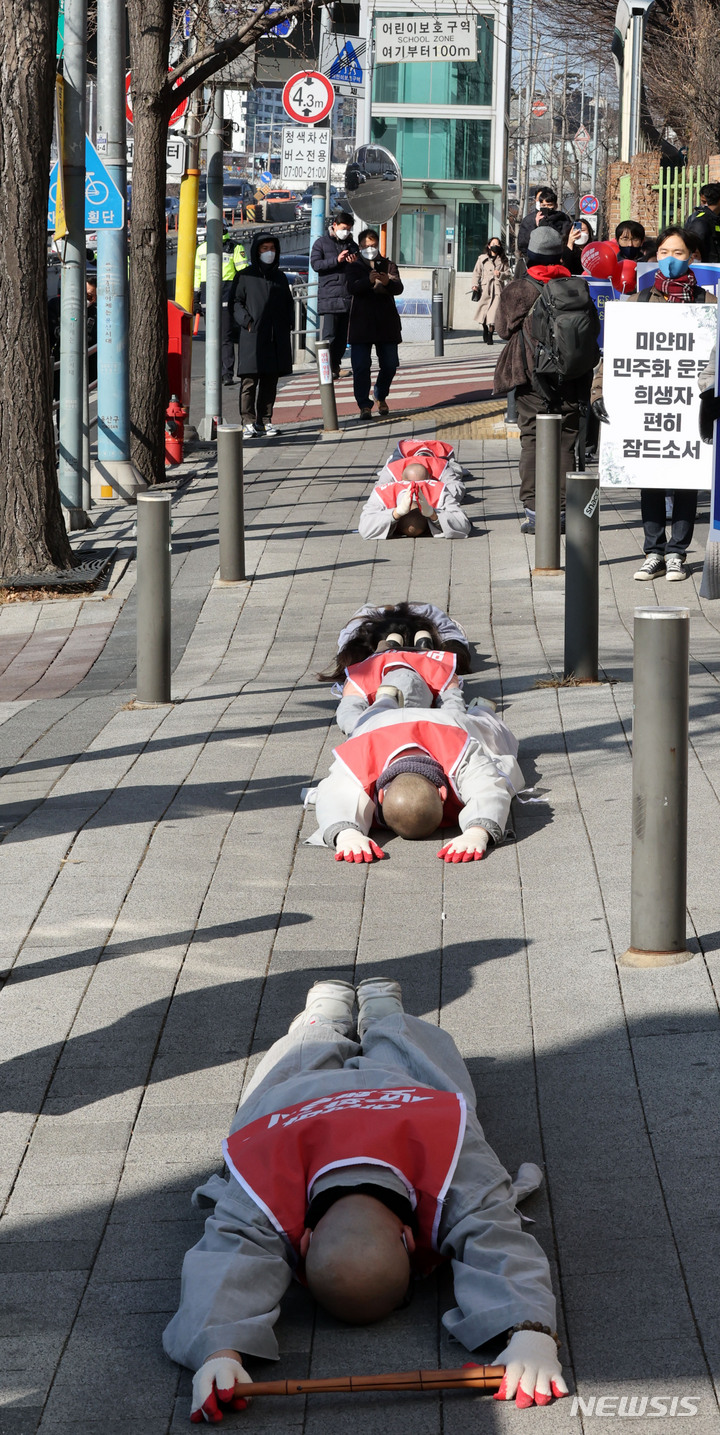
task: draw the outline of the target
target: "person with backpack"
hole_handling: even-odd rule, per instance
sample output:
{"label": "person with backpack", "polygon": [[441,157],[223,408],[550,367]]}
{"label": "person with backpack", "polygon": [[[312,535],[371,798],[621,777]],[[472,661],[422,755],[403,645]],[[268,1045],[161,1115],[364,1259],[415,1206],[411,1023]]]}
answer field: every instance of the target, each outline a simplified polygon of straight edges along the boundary
{"label": "person with backpack", "polygon": [[593,371],[601,355],[598,347],[599,319],[584,279],[573,277],[561,261],[563,238],[552,226],[540,225],[534,230],[528,251],[527,275],[508,284],[501,294],[496,320],[497,333],[508,341],[499,358],[494,377],[494,394],[504,394],[515,387],[521,443],[520,473],[520,499],[526,512],[521,532],[533,534],[535,530],[535,430],[537,414],[561,413],[561,504],[564,509],[564,474],[575,469],[575,455],[582,419],[589,403]]}
{"label": "person with backpack", "polygon": [[[636,581],[650,581],[663,576],[669,581],[681,581],[686,578],[685,557],[693,536],[697,502],[697,490],[677,489],[672,492],[671,536],[668,541],[666,534],[666,494],[663,488],[640,489],[641,510],[644,532],[644,561],[633,576]],[[689,263],[696,250],[697,235],[678,226],[669,226],[658,237],[657,255],[659,267],[655,274],[653,287],[628,296],[628,302],[653,303],[717,303],[716,297],[698,284]],[[592,390],[592,408],[601,423],[612,422],[602,397],[603,371],[602,364],[596,373]]]}

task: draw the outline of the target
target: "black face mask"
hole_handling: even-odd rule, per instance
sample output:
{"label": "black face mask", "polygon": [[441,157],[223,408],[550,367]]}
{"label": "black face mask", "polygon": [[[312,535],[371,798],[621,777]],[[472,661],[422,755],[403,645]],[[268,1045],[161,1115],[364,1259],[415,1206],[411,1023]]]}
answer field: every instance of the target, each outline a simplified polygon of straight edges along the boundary
{"label": "black face mask", "polygon": [[641,250],[630,245],[620,245],[618,252],[618,257],[624,259],[636,261],[642,258],[642,254]]}
{"label": "black face mask", "polygon": [[499,257],[501,251],[496,247],[488,247],[488,252],[490,256],[495,257]]}

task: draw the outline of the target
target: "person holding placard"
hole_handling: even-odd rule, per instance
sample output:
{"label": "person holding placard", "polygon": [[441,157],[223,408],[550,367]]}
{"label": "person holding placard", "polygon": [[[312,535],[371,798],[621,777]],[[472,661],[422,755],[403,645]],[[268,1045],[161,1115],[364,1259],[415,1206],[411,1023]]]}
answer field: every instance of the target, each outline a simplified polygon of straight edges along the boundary
{"label": "person holding placard", "polygon": [[[683,581],[687,576],[685,558],[693,536],[697,504],[697,490],[678,488],[672,492],[671,535],[667,538],[665,488],[641,488],[641,510],[644,532],[644,561],[634,575],[636,581],[651,581],[664,575],[668,581]],[[628,296],[628,302],[716,304],[716,298],[698,284],[690,265],[693,256],[697,255],[695,236],[678,226],[669,226],[659,235],[657,252],[658,266],[653,287]],[[601,422],[611,423],[612,417],[607,411],[602,394],[603,384],[603,367],[601,363],[596,373],[592,393],[592,408]]]}

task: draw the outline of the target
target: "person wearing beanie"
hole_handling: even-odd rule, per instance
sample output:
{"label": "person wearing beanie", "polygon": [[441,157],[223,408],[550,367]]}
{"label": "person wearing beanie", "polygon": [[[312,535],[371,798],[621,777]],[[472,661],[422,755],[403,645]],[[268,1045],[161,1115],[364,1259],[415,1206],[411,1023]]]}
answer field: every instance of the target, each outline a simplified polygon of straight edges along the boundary
{"label": "person wearing beanie", "polygon": [[373,825],[409,840],[422,840],[442,827],[459,825],[461,834],[444,843],[437,855],[448,863],[480,861],[490,844],[503,842],[508,829],[512,797],[523,789],[524,779],[517,761],[518,742],[497,716],[482,710],[462,711],[462,700],[455,708],[407,706],[399,673],[388,672],[371,705],[362,712],[350,738],[335,749],[330,775],[321,781],[314,794],[318,829],[309,843],[333,848],[338,861],[363,863],[385,855],[369,835]]}
{"label": "person wearing beanie", "polygon": [[506,286],[501,296],[496,319],[496,328],[499,335],[508,341],[499,358],[494,377],[494,394],[505,394],[515,389],[521,444],[520,475],[520,499],[525,511],[525,519],[521,526],[524,533],[535,534],[535,431],[537,414],[562,413],[561,449],[561,503],[564,511],[565,472],[575,470],[575,457],[581,424],[588,405],[592,378],[592,367],[580,377],[559,382],[551,399],[534,380],[535,341],[532,336],[532,310],[544,286],[553,280],[566,280],[578,284],[562,261],[564,236],[550,225],[540,223],[530,235],[527,254],[527,273]]}

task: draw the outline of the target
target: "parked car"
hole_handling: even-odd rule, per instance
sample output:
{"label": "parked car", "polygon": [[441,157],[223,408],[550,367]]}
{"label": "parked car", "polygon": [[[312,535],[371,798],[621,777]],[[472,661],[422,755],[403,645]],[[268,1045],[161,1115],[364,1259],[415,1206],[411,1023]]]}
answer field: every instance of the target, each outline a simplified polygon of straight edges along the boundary
{"label": "parked car", "polygon": [[[312,207],[312,187],[309,187],[300,198],[296,207],[296,219],[310,219]],[[344,192],[331,185],[331,210],[344,208],[348,210],[348,203]]]}
{"label": "parked car", "polygon": [[296,282],[307,283],[309,268],[309,255],[294,252],[287,254],[281,253],[279,267],[286,273],[290,283]]}

